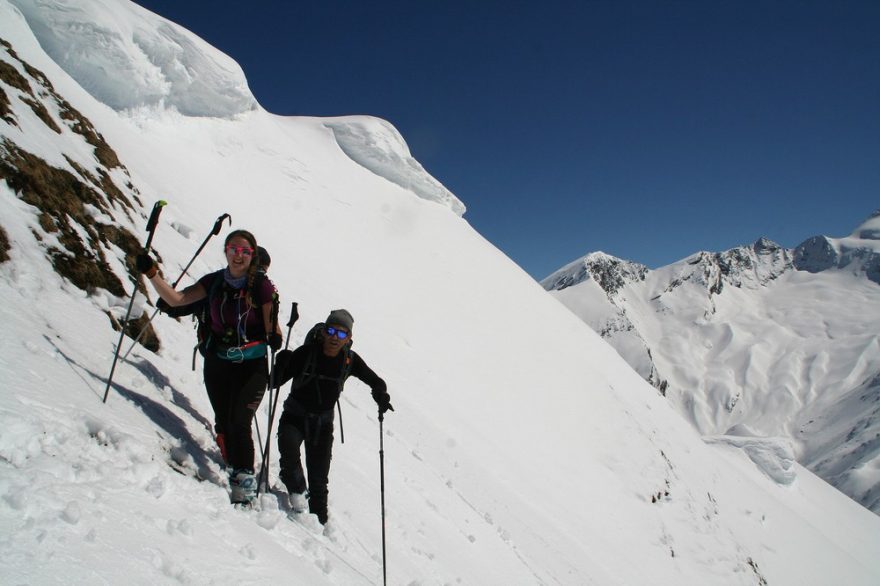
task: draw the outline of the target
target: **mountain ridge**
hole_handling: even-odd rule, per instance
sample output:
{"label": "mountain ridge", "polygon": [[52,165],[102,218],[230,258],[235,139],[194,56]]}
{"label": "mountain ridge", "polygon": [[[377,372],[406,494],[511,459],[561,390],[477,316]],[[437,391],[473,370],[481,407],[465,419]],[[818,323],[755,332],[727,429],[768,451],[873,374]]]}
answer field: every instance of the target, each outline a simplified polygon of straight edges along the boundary
{"label": "mountain ridge", "polygon": [[[543,279],[542,284],[606,339],[703,434],[713,436],[751,427],[753,418],[763,420],[756,435],[789,437],[799,461],[876,513],[880,513],[880,475],[869,472],[880,457],[880,418],[873,406],[866,417],[863,409],[879,400],[874,382],[880,371],[877,337],[870,334],[871,316],[880,314],[880,249],[876,237],[880,212],[876,212],[845,238],[811,237],[789,250],[766,238],[718,253],[699,252],[670,265],[634,275],[614,268],[641,264],[614,258],[598,265],[592,253]],[[786,307],[786,299],[815,294],[817,303],[794,301],[791,305],[808,307],[809,324]],[[850,408],[836,410],[845,414],[843,421],[830,423],[820,412],[831,407],[838,396]],[[779,422],[772,424],[764,413],[770,400],[783,407]],[[837,351],[852,370],[831,364],[822,343]],[[816,424],[818,418],[833,427],[847,428],[832,438]],[[736,413],[755,396],[763,397],[751,403],[756,413]],[[854,303],[857,309],[842,312],[837,308]],[[829,400],[822,384],[834,389]],[[821,399],[814,415],[809,404]],[[848,343],[839,341],[855,330]],[[855,282],[854,295],[846,295]],[[861,397],[854,404],[848,397]]]}

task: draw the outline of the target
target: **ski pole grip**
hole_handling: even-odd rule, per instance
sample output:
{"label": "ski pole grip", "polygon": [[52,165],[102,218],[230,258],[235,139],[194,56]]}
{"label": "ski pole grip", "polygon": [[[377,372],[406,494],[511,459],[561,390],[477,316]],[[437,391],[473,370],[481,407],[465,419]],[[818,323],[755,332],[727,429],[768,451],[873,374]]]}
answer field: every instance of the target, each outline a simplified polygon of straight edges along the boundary
{"label": "ski pole grip", "polygon": [[163,200],[158,200],[154,205],[149,219],[146,228],[148,232],[152,232],[155,228],[158,222],[158,219],[162,209],[168,203]]}
{"label": "ski pole grip", "polygon": [[145,252],[149,250],[161,211],[167,202],[163,200],[159,200],[154,204],[146,229],[148,233],[148,238],[144,248]]}
{"label": "ski pole grip", "polygon": [[291,316],[289,320],[286,324],[290,329],[299,318],[298,309],[298,303],[293,301],[291,308]]}
{"label": "ski pole grip", "polygon": [[216,221],[212,231],[212,235],[218,235],[222,227],[223,222],[229,218],[231,226],[231,216],[227,213],[222,214]]}

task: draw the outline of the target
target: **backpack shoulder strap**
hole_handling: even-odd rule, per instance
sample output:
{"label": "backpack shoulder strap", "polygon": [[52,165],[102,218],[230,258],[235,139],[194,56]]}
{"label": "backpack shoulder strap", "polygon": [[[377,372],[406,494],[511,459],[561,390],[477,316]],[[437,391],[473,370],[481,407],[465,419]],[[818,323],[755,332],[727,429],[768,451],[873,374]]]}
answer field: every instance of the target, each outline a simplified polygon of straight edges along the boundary
{"label": "backpack shoulder strap", "polygon": [[201,314],[198,318],[200,322],[207,324],[210,322],[211,310],[211,305],[213,300],[221,289],[224,282],[223,273],[223,269],[211,273],[212,278],[203,306]]}
{"label": "backpack shoulder strap", "polygon": [[299,389],[307,384],[316,377],[317,357],[317,353],[318,349],[316,344],[310,342],[309,347],[309,351],[302,371],[292,382],[291,390]]}
{"label": "backpack shoulder strap", "polygon": [[267,278],[266,272],[258,269],[255,274],[248,293],[252,296],[254,307],[261,307],[267,300],[262,299],[262,286]]}
{"label": "backpack shoulder strap", "polygon": [[212,346],[214,341],[211,325],[211,307],[212,301],[220,290],[224,281],[223,276],[223,271],[222,269],[209,274],[212,278],[205,298],[200,301],[201,305],[198,310],[194,314],[197,324],[196,328],[197,336],[197,342],[193,354],[193,370],[195,370],[195,357],[196,351],[205,356]]}
{"label": "backpack shoulder strap", "polygon": [[210,301],[217,293],[221,288],[224,282],[224,278],[223,276],[224,270],[220,269],[212,273],[213,278],[208,293],[208,300]]}
{"label": "backpack shoulder strap", "polygon": [[339,382],[340,392],[342,391],[342,387],[347,378],[351,375],[352,366],[353,366],[354,353],[349,343],[344,350],[344,361],[342,370],[340,374]]}
{"label": "backpack shoulder strap", "polygon": [[[280,308],[280,302],[277,290],[270,281],[272,291],[269,299],[264,299],[263,294],[264,284],[268,277],[264,269],[257,269],[252,282],[248,290],[249,297],[254,308],[260,308],[266,303],[271,301],[272,305],[270,315],[271,323],[273,328],[277,323],[278,315]],[[265,329],[262,319],[260,321],[261,327]]]}

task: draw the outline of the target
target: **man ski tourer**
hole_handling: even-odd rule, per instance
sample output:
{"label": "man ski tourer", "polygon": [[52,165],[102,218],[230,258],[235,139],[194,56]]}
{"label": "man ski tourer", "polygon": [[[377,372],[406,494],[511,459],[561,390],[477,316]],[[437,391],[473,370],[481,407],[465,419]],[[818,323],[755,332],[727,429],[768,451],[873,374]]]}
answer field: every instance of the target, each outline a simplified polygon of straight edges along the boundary
{"label": "man ski tourer", "polygon": [[137,267],[148,279],[164,302],[173,308],[206,301],[203,324],[206,334],[200,345],[204,358],[204,381],[214,413],[217,442],[228,468],[232,504],[251,504],[256,498],[257,480],[254,474],[255,449],[251,431],[253,418],[267,388],[269,373],[267,357],[270,349],[277,350],[282,344],[281,330],[277,323],[277,293],[271,281],[260,271],[256,256],[259,249],[254,235],[244,230],[235,230],[227,236],[224,245],[227,268],[206,275],[181,291],[176,290],[157,274],[156,264],[148,254],[137,256]]}
{"label": "man ski tourer", "polygon": [[[339,309],[331,312],[324,323],[317,324],[308,335],[304,344],[295,350],[282,350],[276,357],[276,386],[280,387],[288,380],[293,380],[289,397],[285,402],[279,424],[278,441],[280,460],[280,477],[289,492],[291,510],[304,513],[307,508],[324,525],[328,520],[328,480],[332,454],[335,408],[347,376],[354,376],[368,385],[381,414],[393,409],[385,382],[351,349],[353,318],[347,310]],[[304,443],[307,475],[304,474],[300,451]]]}

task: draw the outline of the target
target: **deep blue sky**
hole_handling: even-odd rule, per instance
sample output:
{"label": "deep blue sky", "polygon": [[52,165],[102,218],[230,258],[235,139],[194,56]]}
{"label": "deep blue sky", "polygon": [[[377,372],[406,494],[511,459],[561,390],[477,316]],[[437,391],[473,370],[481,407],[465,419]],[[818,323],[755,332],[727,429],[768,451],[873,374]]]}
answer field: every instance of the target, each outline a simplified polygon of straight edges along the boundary
{"label": "deep blue sky", "polygon": [[813,235],[845,236],[880,205],[880,1],[783,1],[518,1],[404,0],[213,1],[137,0],[139,4],[188,28],[235,59],[245,71],[251,90],[264,108],[278,114],[320,116],[367,114],[387,119],[401,131],[415,157],[466,204],[468,222],[537,279],[585,253],[599,250],[658,268],[699,250],[720,251],[765,236],[790,247]]}

